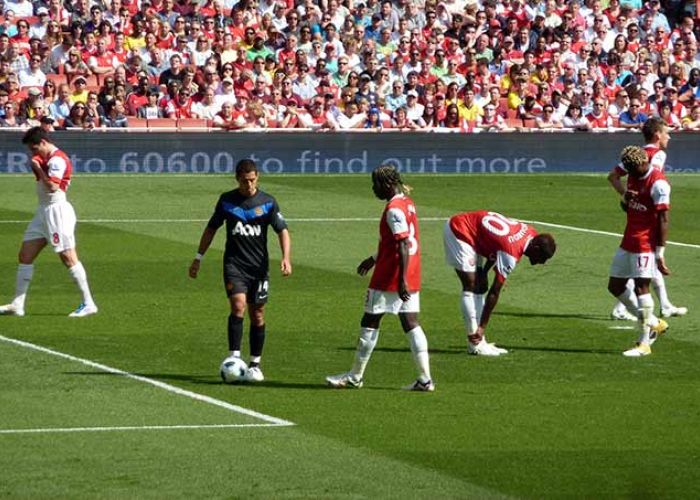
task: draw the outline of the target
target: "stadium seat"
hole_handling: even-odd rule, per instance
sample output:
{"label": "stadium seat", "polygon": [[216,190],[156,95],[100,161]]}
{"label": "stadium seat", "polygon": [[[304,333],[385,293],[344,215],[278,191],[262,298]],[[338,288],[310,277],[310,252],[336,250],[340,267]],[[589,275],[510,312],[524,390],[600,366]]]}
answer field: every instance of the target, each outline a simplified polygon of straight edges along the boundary
{"label": "stadium seat", "polygon": [[187,118],[177,119],[177,126],[178,130],[183,131],[208,131],[208,121],[205,119]]}
{"label": "stadium seat", "polygon": [[177,120],[169,118],[157,118],[153,119],[148,119],[147,121],[148,131],[164,131],[173,132],[177,131]]}
{"label": "stadium seat", "polygon": [[519,128],[523,127],[523,122],[520,118],[514,117],[507,117],[505,120],[506,125],[511,128]]}
{"label": "stadium seat", "polygon": [[530,129],[536,128],[536,123],[535,119],[529,119],[527,118],[522,120],[522,126],[526,128],[532,128]]}
{"label": "stadium seat", "polygon": [[132,117],[128,117],[128,128],[142,131],[148,129],[148,120],[143,118]]}
{"label": "stadium seat", "polygon": [[60,74],[48,73],[46,74],[47,80],[48,80],[52,81],[58,88],[59,85],[67,83],[66,76],[65,74]]}

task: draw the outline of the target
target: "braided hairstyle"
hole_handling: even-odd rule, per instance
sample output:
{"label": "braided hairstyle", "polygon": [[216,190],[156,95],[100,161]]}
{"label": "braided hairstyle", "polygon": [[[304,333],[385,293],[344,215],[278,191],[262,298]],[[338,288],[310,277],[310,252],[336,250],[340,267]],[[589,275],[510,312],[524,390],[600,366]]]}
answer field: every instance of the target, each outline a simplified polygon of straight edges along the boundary
{"label": "braided hairstyle", "polygon": [[412,189],[409,185],[404,184],[401,179],[398,169],[392,165],[381,165],[372,171],[372,179],[375,184],[397,187],[400,192],[404,194],[409,194]]}
{"label": "braided hairstyle", "polygon": [[648,162],[648,158],[644,149],[638,146],[627,146],[622,150],[620,159],[622,164],[628,172],[636,170],[643,165]]}

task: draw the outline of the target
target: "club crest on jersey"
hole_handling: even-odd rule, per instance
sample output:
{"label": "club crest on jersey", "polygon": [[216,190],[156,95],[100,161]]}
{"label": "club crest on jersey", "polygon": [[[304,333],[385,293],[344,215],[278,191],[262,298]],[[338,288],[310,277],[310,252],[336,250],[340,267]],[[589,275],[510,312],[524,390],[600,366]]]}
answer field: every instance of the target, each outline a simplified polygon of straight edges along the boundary
{"label": "club crest on jersey", "polygon": [[263,207],[259,206],[257,207],[255,207],[254,212],[257,217],[259,217],[263,215],[264,213]]}
{"label": "club crest on jersey", "polygon": [[238,221],[235,226],[232,232],[233,235],[252,236],[261,236],[261,226],[257,225],[244,224],[240,221]]}

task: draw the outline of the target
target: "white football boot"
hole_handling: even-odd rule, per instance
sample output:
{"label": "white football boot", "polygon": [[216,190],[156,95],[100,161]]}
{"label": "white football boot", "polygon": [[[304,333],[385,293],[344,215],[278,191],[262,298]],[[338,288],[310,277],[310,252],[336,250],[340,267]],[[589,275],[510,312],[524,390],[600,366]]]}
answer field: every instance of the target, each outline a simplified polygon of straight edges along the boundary
{"label": "white football boot", "polygon": [[674,316],[685,316],[688,312],[688,307],[677,307],[672,305],[667,308],[662,308],[661,313],[662,317],[666,318]]}
{"label": "white football boot", "polygon": [[402,387],[403,390],[411,391],[424,392],[435,392],[435,386],[432,380],[428,380],[427,382],[422,382],[419,380],[415,380],[412,384]]}
{"label": "white football boot", "polygon": [[348,372],[337,375],[326,376],[326,382],[329,387],[336,388],[353,388],[358,389],[363,386],[363,379],[357,379]]}
{"label": "white football boot", "polygon": [[260,382],[264,381],[264,376],[262,371],[259,366],[254,366],[248,368],[246,375],[246,381],[253,382]]}
{"label": "white football boot", "polygon": [[96,314],[98,311],[97,305],[93,304],[88,305],[81,303],[76,310],[69,314],[69,317],[84,317]]}
{"label": "white football boot", "polygon": [[21,317],[25,315],[24,309],[19,307],[12,303],[4,305],[0,305],[0,315],[17,316]]}
{"label": "white football boot", "polygon": [[468,344],[468,354],[473,355],[487,356],[494,357],[499,356],[503,354],[505,350],[496,347],[492,344],[487,343],[483,338],[478,344],[472,344],[470,341]]}

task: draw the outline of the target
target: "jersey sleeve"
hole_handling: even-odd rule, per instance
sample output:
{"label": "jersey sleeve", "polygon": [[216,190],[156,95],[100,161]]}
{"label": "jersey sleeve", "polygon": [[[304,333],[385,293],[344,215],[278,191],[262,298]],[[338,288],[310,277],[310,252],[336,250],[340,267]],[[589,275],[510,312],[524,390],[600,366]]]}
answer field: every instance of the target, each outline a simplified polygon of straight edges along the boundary
{"label": "jersey sleeve", "polygon": [[222,199],[220,198],[217,203],[214,212],[210,218],[208,222],[207,227],[216,230],[221,227],[225,220],[225,217],[223,208]]}
{"label": "jersey sleeve", "polygon": [[409,237],[409,229],[406,214],[399,208],[394,207],[387,210],[386,217],[386,221],[393,235],[395,240],[401,240]]}
{"label": "jersey sleeve", "polygon": [[627,175],[628,175],[628,173],[622,163],[618,163],[614,168],[614,170],[619,176],[623,177]]}
{"label": "jersey sleeve", "polygon": [[273,203],[272,209],[270,213],[270,224],[274,231],[279,234],[279,233],[288,228],[286,221],[283,215],[280,211],[279,207],[275,199]]}
{"label": "jersey sleeve", "polygon": [[496,278],[500,282],[504,282],[508,278],[510,274],[515,268],[517,264],[516,258],[509,254],[503,251],[497,251],[496,255],[495,270],[496,274]]}
{"label": "jersey sleeve", "polygon": [[67,164],[64,158],[57,156],[53,156],[55,157],[50,158],[47,164],[47,175],[52,182],[57,183],[61,183],[66,172],[67,168]]}
{"label": "jersey sleeve", "polygon": [[665,163],[667,155],[664,151],[657,151],[652,158],[650,163],[652,167],[657,169],[663,172],[665,167]]}
{"label": "jersey sleeve", "polygon": [[671,188],[669,183],[663,179],[659,179],[652,185],[651,196],[657,211],[669,210],[670,206],[670,198]]}

